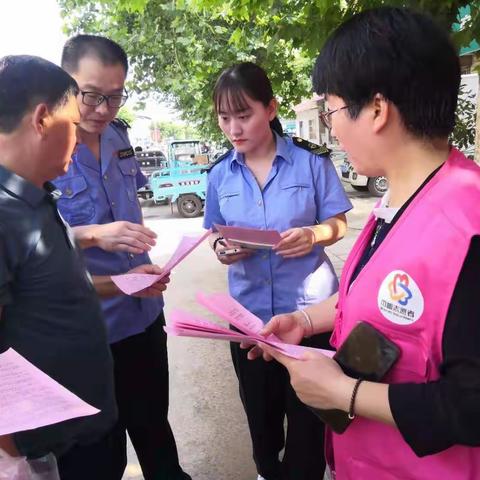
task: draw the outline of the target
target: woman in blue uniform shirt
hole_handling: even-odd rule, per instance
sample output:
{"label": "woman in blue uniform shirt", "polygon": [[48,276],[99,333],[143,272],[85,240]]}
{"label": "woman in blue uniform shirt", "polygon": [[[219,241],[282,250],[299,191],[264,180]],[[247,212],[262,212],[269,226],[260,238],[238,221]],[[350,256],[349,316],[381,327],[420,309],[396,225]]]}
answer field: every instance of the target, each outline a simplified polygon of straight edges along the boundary
{"label": "woman in blue uniform shirt", "polygon": [[[279,230],[283,240],[272,250],[242,250],[239,254],[227,256],[218,254],[229,245],[218,233],[211,234],[210,243],[220,262],[229,265],[228,278],[230,294],[249,310],[266,322],[274,315],[302,308],[327,298],[338,290],[337,279],[331,264],[324,251],[324,246],[333,244],[342,237],[346,229],[345,214],[351,207],[326,149],[298,139],[284,138],[277,115],[277,105],[269,79],[259,66],[249,62],[236,65],[224,71],[217,81],[213,95],[214,104],[220,127],[234,148],[221,158],[209,172],[204,225],[208,229],[216,223],[225,225]],[[260,480],[318,480],[324,468],[323,445],[323,426],[298,399],[290,386],[286,372],[281,366],[261,360],[248,362],[246,351],[232,343],[231,350],[233,363],[239,380],[240,395],[247,415],[253,446],[253,454]],[[308,345],[328,347],[328,336],[307,339]],[[284,416],[289,420],[286,437],[284,431]],[[283,459],[279,461],[279,452],[285,448]]]}

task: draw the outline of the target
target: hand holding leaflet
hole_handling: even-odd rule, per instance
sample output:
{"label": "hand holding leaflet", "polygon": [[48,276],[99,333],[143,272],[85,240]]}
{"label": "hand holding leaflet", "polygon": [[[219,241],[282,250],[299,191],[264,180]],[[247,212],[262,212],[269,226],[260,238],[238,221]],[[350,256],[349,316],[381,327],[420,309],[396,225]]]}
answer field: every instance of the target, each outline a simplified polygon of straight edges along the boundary
{"label": "hand holding leaflet", "polygon": [[180,242],[172,256],[164,266],[162,274],[158,275],[137,273],[117,275],[111,277],[113,281],[121,291],[129,295],[133,294],[151,286],[170,273],[173,269],[177,265],[203,242],[210,234],[211,231],[210,229],[200,236],[183,236]]}
{"label": "hand holding leaflet", "polygon": [[229,295],[222,293],[205,294],[201,292],[197,292],[196,298],[198,303],[217,315],[225,321],[243,332],[247,334],[258,334],[263,329],[264,325],[262,321]]}
{"label": "hand holding leaflet", "polygon": [[227,294],[216,294],[208,295],[198,292],[197,297],[198,302],[223,319],[237,328],[240,332],[217,325],[197,316],[177,309],[173,311],[169,317],[169,322],[165,330],[168,334],[175,336],[183,336],[216,339],[237,342],[246,342],[254,344],[267,344],[288,356],[299,359],[308,351],[323,354],[331,357],[336,352],[283,343],[274,334],[266,338],[259,334],[263,326],[263,322]]}
{"label": "hand holding leaflet", "polygon": [[260,332],[264,326],[263,322],[257,317],[229,295],[222,293],[217,293],[206,295],[199,291],[197,294],[197,301],[213,313],[217,314],[221,318],[241,331],[257,340],[271,345],[281,350],[287,350],[295,358],[300,358],[304,352],[308,351],[322,353],[331,357],[335,352],[332,351],[297,345],[287,344],[281,341],[276,335],[272,334],[266,338],[260,335]]}
{"label": "hand holding leaflet", "polygon": [[250,228],[227,226],[216,224],[214,224],[216,230],[226,239],[233,244],[252,249],[270,249],[280,242],[282,238],[279,232],[274,230],[263,230]]}

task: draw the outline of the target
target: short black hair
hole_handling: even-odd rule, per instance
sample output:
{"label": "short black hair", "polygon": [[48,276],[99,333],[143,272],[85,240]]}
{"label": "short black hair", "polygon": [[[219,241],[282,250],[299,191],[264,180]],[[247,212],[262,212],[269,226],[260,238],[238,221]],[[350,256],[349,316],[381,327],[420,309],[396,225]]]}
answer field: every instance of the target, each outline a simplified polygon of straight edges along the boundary
{"label": "short black hair", "polygon": [[426,15],[406,8],[380,7],[357,14],[337,28],[327,41],[315,63],[313,78],[314,90],[319,94],[328,94],[340,97],[350,106],[348,110],[352,118],[356,118],[364,106],[378,93],[397,107],[407,131],[418,137],[430,139],[447,137],[453,130],[461,76],[459,58],[447,32]]}
{"label": "short black hair", "polygon": [[19,125],[24,116],[39,104],[44,103],[53,110],[67,103],[69,97],[78,95],[78,86],[74,79],[66,72],[58,66],[46,60],[39,57],[23,55],[13,55],[0,58],[0,133],[12,133]]}
{"label": "short black hair", "polygon": [[[250,62],[243,62],[225,69],[220,75],[215,84],[212,97],[213,97],[215,112],[219,115],[222,102],[225,98],[228,109],[232,112],[241,112],[247,108],[246,95],[257,101],[261,102],[266,108],[274,97],[271,83],[265,71],[257,64]],[[271,128],[281,136],[283,135],[283,130],[280,122],[276,116],[270,123]]]}
{"label": "short black hair", "polygon": [[79,34],[69,39],[65,44],[63,48],[62,55],[61,64],[64,69],[71,74],[77,72],[80,60],[85,57],[92,56],[98,59],[106,66],[121,64],[125,71],[125,75],[128,71],[128,58],[123,48],[117,43],[105,37],[85,34]]}

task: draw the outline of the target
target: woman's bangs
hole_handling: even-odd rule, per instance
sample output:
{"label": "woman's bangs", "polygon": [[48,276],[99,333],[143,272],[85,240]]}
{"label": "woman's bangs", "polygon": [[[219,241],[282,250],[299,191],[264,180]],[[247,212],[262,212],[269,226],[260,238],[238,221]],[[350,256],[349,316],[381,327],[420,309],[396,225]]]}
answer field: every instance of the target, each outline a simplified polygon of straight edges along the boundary
{"label": "woman's bangs", "polygon": [[228,113],[237,113],[245,111],[249,108],[249,104],[246,98],[245,94],[241,88],[232,86],[230,86],[220,91],[216,92],[215,99],[215,109],[217,114]]}

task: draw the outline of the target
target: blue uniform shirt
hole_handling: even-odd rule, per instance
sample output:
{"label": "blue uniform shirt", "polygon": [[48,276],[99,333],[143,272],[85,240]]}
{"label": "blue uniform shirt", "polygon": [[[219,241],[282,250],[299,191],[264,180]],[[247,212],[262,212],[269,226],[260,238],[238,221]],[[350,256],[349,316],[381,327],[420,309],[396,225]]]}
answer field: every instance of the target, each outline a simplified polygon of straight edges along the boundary
{"label": "blue uniform shirt", "polygon": [[[290,228],[312,225],[349,210],[352,206],[345,193],[332,162],[328,156],[320,156],[294,145],[292,139],[279,137],[276,133],[276,154],[270,173],[262,191],[245,163],[244,156],[232,150],[229,155],[209,172],[204,222],[204,228],[210,228],[216,223],[225,225],[284,231]],[[299,258],[285,259],[272,251],[260,250],[250,257],[229,266],[228,278],[230,294],[249,310],[266,322],[274,315],[293,311],[318,302],[330,296],[338,290],[338,282],[332,266],[322,246],[315,246],[310,254]]]}
{"label": "blue uniform shirt", "polygon": [[[143,186],[146,181],[138,166],[135,156],[126,151],[131,148],[125,128],[110,124],[101,135],[100,163],[85,144],[80,144],[72,157],[73,161],[66,175],[55,179],[54,184],[63,193],[58,202],[58,207],[62,215],[71,226],[94,224],[104,224],[121,220],[142,224],[142,213],[137,197],[137,189]],[[107,325],[108,339],[112,343],[142,332],[154,321],[163,308],[163,298],[151,298],[141,299],[122,295],[102,301],[102,306]],[[98,248],[90,248],[83,251],[88,269],[92,275],[111,275],[124,273],[137,266],[151,262],[148,254],[135,255],[122,252],[106,252]]]}

